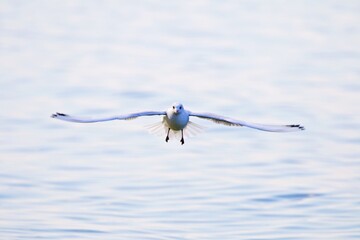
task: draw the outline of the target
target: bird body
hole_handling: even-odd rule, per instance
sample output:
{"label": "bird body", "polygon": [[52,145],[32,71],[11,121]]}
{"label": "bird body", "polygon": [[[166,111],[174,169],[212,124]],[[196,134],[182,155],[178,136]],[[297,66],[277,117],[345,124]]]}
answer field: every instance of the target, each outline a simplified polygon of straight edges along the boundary
{"label": "bird body", "polygon": [[166,111],[166,116],[165,114],[164,118],[170,129],[177,131],[184,129],[187,125],[189,121],[189,112],[186,110],[182,108],[184,107],[180,104],[176,103],[170,108]]}
{"label": "bird body", "polygon": [[89,118],[74,117],[66,114],[60,113],[53,114],[52,117],[61,120],[80,123],[90,123],[107,121],[118,120],[129,120],[144,116],[152,116],[157,115],[164,116],[162,122],[158,125],[154,125],[150,128],[157,129],[159,125],[165,129],[166,137],[166,143],[169,139],[170,131],[177,132],[181,131],[181,144],[184,144],[184,130],[188,130],[190,133],[196,131],[200,128],[197,124],[189,121],[190,117],[197,117],[212,121],[216,123],[231,126],[244,126],[264,131],[275,132],[290,132],[302,130],[306,129],[302,126],[297,124],[283,125],[269,125],[245,122],[246,121],[237,120],[222,116],[211,113],[195,113],[184,109],[183,105],[180,103],[175,103],[166,111],[150,111],[140,112],[123,115],[119,115],[111,117],[93,119]]}

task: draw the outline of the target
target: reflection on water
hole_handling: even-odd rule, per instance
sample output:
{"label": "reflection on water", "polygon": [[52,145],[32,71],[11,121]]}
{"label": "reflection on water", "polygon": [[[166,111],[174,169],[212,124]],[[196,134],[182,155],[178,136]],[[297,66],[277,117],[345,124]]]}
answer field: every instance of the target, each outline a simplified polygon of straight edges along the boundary
{"label": "reflection on water", "polygon": [[[359,100],[359,3],[350,0],[339,5],[335,2],[298,3],[217,2],[167,3],[154,1],[137,3],[109,2],[56,2],[33,1],[17,3],[9,1],[1,3],[0,96],[2,109],[0,116],[0,237],[7,239],[359,239],[359,171],[359,129],[360,115],[356,104]],[[162,120],[156,117],[125,121],[83,125],[55,121],[49,117],[55,111],[85,115],[109,115],[148,110],[165,110],[174,101],[181,101],[189,110],[216,113],[254,122],[273,123],[303,123],[307,131],[287,134],[271,134],[243,128],[227,128],[197,118],[192,121],[207,127],[205,133],[189,139],[183,147],[176,141],[165,143],[164,139],[147,134],[143,126]]]}

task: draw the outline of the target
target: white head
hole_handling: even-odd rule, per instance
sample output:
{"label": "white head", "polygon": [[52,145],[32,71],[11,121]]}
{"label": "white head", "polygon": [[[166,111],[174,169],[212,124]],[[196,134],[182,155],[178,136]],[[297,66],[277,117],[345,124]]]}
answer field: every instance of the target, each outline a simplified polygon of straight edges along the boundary
{"label": "white head", "polygon": [[176,115],[182,112],[184,109],[183,105],[180,103],[177,102],[173,104],[171,110],[175,115]]}

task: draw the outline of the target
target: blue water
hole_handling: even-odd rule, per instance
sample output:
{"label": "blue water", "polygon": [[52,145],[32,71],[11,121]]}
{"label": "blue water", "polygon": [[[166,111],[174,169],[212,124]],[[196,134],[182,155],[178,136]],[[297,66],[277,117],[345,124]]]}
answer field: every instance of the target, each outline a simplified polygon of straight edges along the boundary
{"label": "blue water", "polygon": [[[274,1],[194,1],[190,2],[138,1],[0,1],[0,239],[283,239],[360,239],[360,30],[359,1],[300,1],[292,2]],[[84,124],[62,122],[49,118],[56,111],[85,116],[103,116],[147,110],[166,110],[174,101],[181,101],[188,110],[204,112],[212,112],[244,120],[263,123],[304,124],[307,131],[292,133],[267,133],[245,128],[227,127],[199,119],[191,119],[207,128],[205,132],[193,138],[188,138],[183,146],[176,140],[165,144],[164,137],[149,136],[144,126],[161,120],[157,116],[128,121]]]}

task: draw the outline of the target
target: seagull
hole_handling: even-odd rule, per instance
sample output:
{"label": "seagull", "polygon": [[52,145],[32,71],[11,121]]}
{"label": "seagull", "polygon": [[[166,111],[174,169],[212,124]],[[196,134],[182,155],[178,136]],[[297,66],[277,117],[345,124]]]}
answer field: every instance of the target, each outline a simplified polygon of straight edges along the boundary
{"label": "seagull", "polygon": [[156,115],[163,116],[162,122],[150,126],[149,128],[153,133],[158,132],[159,128],[164,128],[166,136],[165,141],[169,142],[171,132],[175,134],[181,133],[181,137],[180,141],[182,146],[185,143],[184,138],[184,130],[191,134],[199,131],[202,127],[189,120],[191,116],[212,121],[218,124],[221,124],[229,126],[242,126],[264,131],[273,132],[292,132],[301,130],[305,130],[304,126],[298,124],[282,125],[272,125],[251,123],[211,113],[195,113],[185,109],[181,103],[175,103],[165,111],[146,111],[108,117],[102,118],[91,118],[77,117],[62,113],[57,112],[57,113],[51,115],[52,118],[70,122],[83,123],[91,123],[108,121],[119,120],[129,120],[144,116],[154,116]]}

